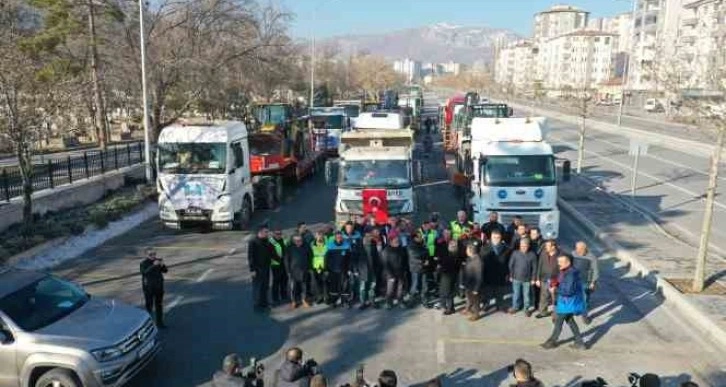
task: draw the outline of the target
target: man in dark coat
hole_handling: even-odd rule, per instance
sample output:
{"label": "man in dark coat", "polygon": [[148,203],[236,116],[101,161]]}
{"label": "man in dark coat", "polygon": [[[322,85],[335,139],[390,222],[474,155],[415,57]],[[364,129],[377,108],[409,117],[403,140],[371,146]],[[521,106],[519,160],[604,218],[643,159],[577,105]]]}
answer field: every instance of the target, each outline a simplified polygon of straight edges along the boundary
{"label": "man in dark coat", "polygon": [[268,294],[269,290],[270,272],[271,262],[275,254],[274,249],[269,240],[269,231],[267,227],[263,226],[258,229],[257,237],[251,240],[248,245],[248,260],[249,268],[253,276],[253,304],[256,311],[261,311],[269,308]]}
{"label": "man in dark coat", "polygon": [[428,247],[424,244],[423,235],[417,231],[412,237],[412,242],[407,246],[409,265],[409,269],[411,273],[411,285],[409,289],[409,296],[414,297],[418,297],[422,305],[428,305],[427,297],[429,293],[428,285],[431,281],[431,273],[430,269],[432,259],[429,254]]}
{"label": "man in dark coat", "polygon": [[147,256],[140,264],[140,270],[142,277],[142,288],[144,295],[146,309],[149,314],[155,316],[155,321],[158,328],[166,328],[163,319],[163,309],[164,279],[163,274],[169,272],[162,259],[157,257],[156,252],[150,248],[147,251]]}
{"label": "man in dark coat", "polygon": [[521,224],[519,225],[518,225],[510,243],[510,249],[511,251],[515,251],[519,249],[519,243],[522,238],[528,237],[528,230],[526,225],[525,224]]}
{"label": "man in dark coat", "polygon": [[519,240],[517,250],[512,253],[509,263],[510,281],[512,284],[512,306],[509,310],[510,315],[516,313],[520,310],[520,302],[523,298],[523,309],[527,317],[530,317],[532,313],[531,292],[531,285],[535,278],[535,272],[536,256],[530,249],[530,240],[526,236]]}
{"label": "man in dark coat", "polygon": [[287,248],[286,253],[285,267],[288,271],[290,297],[292,301],[292,309],[298,308],[301,304],[307,307],[311,306],[308,301],[310,295],[309,290],[310,280],[309,276],[313,257],[311,246],[304,242],[302,235],[297,234],[292,237],[292,244]]}
{"label": "man in dark coat", "polygon": [[402,307],[406,305],[403,302],[404,285],[407,268],[406,255],[406,251],[400,245],[399,237],[394,236],[389,238],[389,244],[383,250],[381,257],[383,268],[383,275],[386,282],[386,308],[391,309],[396,300]]}
{"label": "man in dark coat", "polygon": [[245,387],[246,385],[245,380],[241,374],[243,367],[241,357],[236,354],[226,355],[223,361],[223,369],[215,372],[213,376],[212,387]]}
{"label": "man in dark coat", "polygon": [[285,360],[278,371],[276,373],[276,380],[275,387],[309,387],[310,378],[315,375],[315,370],[307,363],[303,363],[303,353],[301,349],[297,348],[292,348],[287,351]]}
{"label": "man in dark coat", "polygon": [[301,236],[303,240],[303,243],[308,246],[315,240],[314,234],[309,230],[306,223],[304,222],[299,222],[297,226],[297,234]]}
{"label": "man in dark coat", "polygon": [[272,301],[274,304],[278,304],[286,300],[288,296],[288,281],[286,268],[284,264],[287,245],[282,234],[282,230],[278,228],[274,230],[272,237],[270,237],[269,241],[273,248],[274,254],[271,261],[272,279]]}
{"label": "man in dark coat", "polygon": [[489,214],[489,221],[481,226],[482,231],[486,236],[486,238],[490,240],[492,231],[497,230],[503,235],[505,234],[506,230],[504,226],[499,221],[499,217],[498,213],[494,211]]}
{"label": "man in dark coat", "polygon": [[466,262],[464,271],[463,282],[466,294],[466,306],[463,313],[468,316],[470,321],[475,321],[479,319],[480,315],[480,292],[482,288],[484,267],[480,253],[481,243],[478,241],[474,241],[466,246]]}
{"label": "man in dark coat", "polygon": [[376,274],[380,269],[380,260],[379,255],[382,248],[382,242],[374,236],[374,232],[371,230],[365,234],[362,241],[363,253],[357,258],[353,267],[353,271],[358,283],[358,293],[360,304],[359,308],[364,309],[372,305],[375,301],[377,281]]}
{"label": "man in dark coat", "polygon": [[459,246],[457,241],[452,239],[450,230],[445,230],[442,237],[437,244],[436,249],[436,253],[439,278],[439,294],[444,315],[450,315],[455,313],[454,306],[454,297],[457,278],[461,264],[460,263]]}
{"label": "man in dark coat", "polygon": [[515,215],[513,218],[511,223],[507,226],[505,235],[503,235],[505,243],[511,243],[511,242],[515,235],[519,226],[519,225],[524,224],[522,217],[519,215]]}
{"label": "man in dark coat", "polygon": [[348,282],[347,276],[350,269],[351,249],[349,242],[344,239],[342,232],[336,230],[333,240],[329,241],[327,245],[327,249],[325,259],[325,263],[328,274],[329,298],[329,303],[335,306],[342,305],[343,301],[341,297],[342,293],[344,292]]}
{"label": "man in dark coat", "polygon": [[499,231],[492,231],[489,245],[484,250],[482,255],[485,267],[483,280],[484,284],[484,300],[485,310],[491,299],[494,299],[496,307],[499,311],[506,312],[504,304],[504,297],[507,293],[506,289],[508,278],[508,266],[510,251],[504,242],[503,237]]}
{"label": "man in dark coat", "polygon": [[552,314],[548,309],[553,303],[552,293],[548,290],[551,286],[551,282],[555,281],[559,273],[557,259],[561,254],[559,249],[555,240],[547,240],[543,250],[538,260],[535,285],[539,288],[539,311],[536,317],[541,318],[547,317]]}

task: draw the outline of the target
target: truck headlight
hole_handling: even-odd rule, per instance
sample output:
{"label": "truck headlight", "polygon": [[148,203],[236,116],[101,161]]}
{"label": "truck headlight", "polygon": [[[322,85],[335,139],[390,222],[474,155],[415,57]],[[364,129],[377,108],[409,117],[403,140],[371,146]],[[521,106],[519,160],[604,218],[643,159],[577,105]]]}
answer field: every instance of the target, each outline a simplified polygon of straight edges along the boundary
{"label": "truck headlight", "polygon": [[544,220],[549,223],[553,221],[554,219],[554,214],[551,212],[544,214]]}
{"label": "truck headlight", "polygon": [[405,213],[409,213],[414,211],[413,201],[411,200],[407,200],[404,205],[402,209],[402,212]]}
{"label": "truck headlight", "polygon": [[223,195],[218,198],[217,204],[217,208],[218,212],[224,212],[222,213],[230,212],[231,206],[230,196],[226,195]]}
{"label": "truck headlight", "polygon": [[123,351],[117,347],[105,347],[107,348],[102,348],[90,351],[90,352],[97,361],[102,362],[106,362],[114,360],[119,358],[124,355]]}
{"label": "truck headlight", "polygon": [[172,217],[176,216],[176,212],[172,204],[172,202],[167,199],[162,197],[161,202],[160,209],[161,213],[167,217]]}
{"label": "truck headlight", "polygon": [[344,202],[341,200],[339,200],[338,203],[338,212],[345,213],[349,212],[348,211],[348,209]]}

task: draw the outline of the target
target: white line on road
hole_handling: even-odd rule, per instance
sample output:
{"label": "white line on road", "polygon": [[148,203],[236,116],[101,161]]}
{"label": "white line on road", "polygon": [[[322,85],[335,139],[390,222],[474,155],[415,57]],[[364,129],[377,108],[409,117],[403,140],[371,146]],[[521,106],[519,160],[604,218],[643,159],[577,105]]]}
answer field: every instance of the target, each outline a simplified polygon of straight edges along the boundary
{"label": "white line on road", "polygon": [[440,364],[444,364],[446,363],[445,354],[445,344],[443,340],[444,339],[438,339],[436,345],[436,350],[437,362]]}
{"label": "white line on road", "polygon": [[435,182],[434,182],[417,185],[414,187],[416,188],[432,186],[437,185],[448,184],[451,182],[448,180],[443,180]]}
{"label": "white line on road", "polygon": [[[703,196],[703,194],[699,194],[687,189],[659,178],[641,170],[638,171],[639,176],[643,176],[679,191],[693,198],[699,198]],[[633,169],[632,166],[621,163],[613,159],[590,150],[585,149],[585,152],[593,155],[601,159],[607,160],[616,165],[632,173]],[[574,148],[577,148],[576,144],[570,142],[556,136],[551,136],[556,140]],[[722,209],[726,209],[726,205],[719,202],[715,201],[714,205]]]}
{"label": "white line on road", "polygon": [[165,309],[165,313],[168,313],[173,309],[182,301],[184,297],[182,296],[177,296],[170,304],[169,303]]}
{"label": "white line on road", "polygon": [[[227,253],[227,257],[228,257],[235,254],[236,253],[238,249],[236,248],[231,248]],[[252,235],[248,235],[245,239],[244,242],[248,242],[252,239]]]}
{"label": "white line on road", "polygon": [[208,276],[210,274],[215,270],[212,268],[210,268],[203,272],[201,276],[198,277],[195,281],[196,283],[200,283],[204,281]]}

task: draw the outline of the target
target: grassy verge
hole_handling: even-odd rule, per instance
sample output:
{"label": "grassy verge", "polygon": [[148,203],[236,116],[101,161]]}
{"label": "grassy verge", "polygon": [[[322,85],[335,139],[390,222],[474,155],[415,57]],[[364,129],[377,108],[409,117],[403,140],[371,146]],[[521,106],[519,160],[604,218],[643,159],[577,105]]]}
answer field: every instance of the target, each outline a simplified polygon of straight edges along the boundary
{"label": "grassy verge", "polygon": [[104,228],[111,222],[119,219],[154,199],[156,195],[155,187],[151,186],[128,186],[116,191],[109,191],[101,201],[92,204],[36,216],[32,227],[26,227],[20,224],[14,225],[0,233],[0,264],[10,257],[56,238],[78,235],[82,234],[88,226],[92,225],[98,228]]}

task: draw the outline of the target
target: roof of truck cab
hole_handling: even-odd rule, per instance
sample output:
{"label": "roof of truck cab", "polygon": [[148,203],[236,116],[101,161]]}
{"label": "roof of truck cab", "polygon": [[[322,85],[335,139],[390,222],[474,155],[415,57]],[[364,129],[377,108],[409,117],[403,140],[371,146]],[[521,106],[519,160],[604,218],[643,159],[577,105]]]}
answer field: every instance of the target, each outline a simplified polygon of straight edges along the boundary
{"label": "roof of truck cab", "polygon": [[373,112],[361,113],[357,119],[355,125],[356,128],[367,129],[404,129],[402,115],[397,112],[388,112],[380,111],[378,112]]}
{"label": "roof of truck cab", "polygon": [[247,137],[247,130],[244,123],[236,121],[214,121],[212,122],[200,122],[178,123],[173,124],[162,129],[158,141],[160,143],[225,143],[234,140]]}
{"label": "roof of truck cab", "polygon": [[410,152],[408,147],[394,147],[358,147],[350,148],[344,151],[343,156],[343,160],[371,160],[375,159],[380,160],[406,160],[410,159]]}
{"label": "roof of truck cab", "polygon": [[472,141],[471,148],[471,153],[473,157],[478,158],[481,153],[487,156],[529,155],[553,155],[552,147],[548,143],[539,141],[535,142],[486,142]]}

